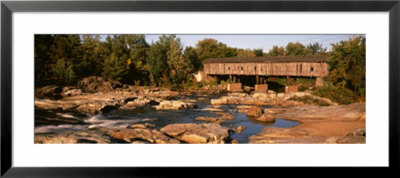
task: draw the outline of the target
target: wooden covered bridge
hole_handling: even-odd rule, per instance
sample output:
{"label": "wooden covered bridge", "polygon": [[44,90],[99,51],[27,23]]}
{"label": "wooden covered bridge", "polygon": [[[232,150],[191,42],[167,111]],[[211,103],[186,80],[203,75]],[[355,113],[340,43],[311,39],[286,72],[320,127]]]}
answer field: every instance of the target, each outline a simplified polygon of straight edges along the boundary
{"label": "wooden covered bridge", "polygon": [[228,76],[230,83],[240,83],[240,77],[245,76],[254,76],[256,79],[256,89],[257,91],[257,86],[262,87],[260,84],[266,85],[266,77],[275,76],[287,77],[288,80],[291,77],[316,77],[316,86],[319,86],[323,84],[322,78],[328,74],[327,56],[278,56],[276,57],[265,57],[243,58],[214,58],[203,60],[204,68],[204,75],[209,76]]}

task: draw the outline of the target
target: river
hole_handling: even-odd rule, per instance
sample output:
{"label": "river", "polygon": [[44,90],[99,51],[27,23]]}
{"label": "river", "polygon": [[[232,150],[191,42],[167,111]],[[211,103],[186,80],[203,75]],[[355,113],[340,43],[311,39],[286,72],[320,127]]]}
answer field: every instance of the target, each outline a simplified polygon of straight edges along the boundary
{"label": "river", "polygon": [[[126,110],[116,110],[103,114],[91,115],[74,111],[52,110],[45,110],[35,109],[35,133],[54,133],[70,131],[82,131],[90,129],[103,127],[110,128],[125,128],[136,123],[150,123],[154,124],[154,128],[158,130],[169,124],[178,123],[205,123],[202,121],[194,120],[198,117],[203,116],[218,116],[212,111],[206,111],[205,108],[212,108],[209,99],[221,97],[216,95],[214,96],[202,97],[196,96],[181,96],[180,99],[196,99],[198,107],[194,109],[182,110],[156,110],[154,106],[148,106],[136,109]],[[247,117],[246,113],[238,113],[235,105],[225,105],[218,108],[235,116],[235,119],[226,121],[220,124],[229,128],[233,128],[239,126],[245,126],[246,128],[243,132],[239,133],[231,132],[231,138],[236,140],[240,143],[248,143],[250,135],[255,135],[261,131],[264,127],[276,127],[285,128],[294,127],[300,123],[277,118],[273,123],[260,122]]]}

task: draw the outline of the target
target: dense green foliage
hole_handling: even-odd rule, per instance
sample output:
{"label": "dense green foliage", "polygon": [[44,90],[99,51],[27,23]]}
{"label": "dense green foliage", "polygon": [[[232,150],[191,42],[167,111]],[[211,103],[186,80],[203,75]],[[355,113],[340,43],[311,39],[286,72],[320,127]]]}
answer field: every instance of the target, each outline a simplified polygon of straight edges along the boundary
{"label": "dense green foliage", "polygon": [[359,36],[346,41],[342,41],[339,43],[333,45],[328,64],[329,64],[329,74],[326,78],[328,84],[316,91],[316,95],[317,94],[324,97],[328,97],[340,103],[344,104],[359,101],[365,101],[366,87],[365,79],[366,67],[366,54],[365,37]]}
{"label": "dense green foliage", "polygon": [[217,41],[218,40],[212,39],[203,39],[196,44],[196,51],[198,55],[200,61],[203,61],[204,59],[211,58],[233,57],[237,56],[238,51],[239,50],[235,48],[229,47],[225,44]]}
{"label": "dense green foliage", "polygon": [[[328,52],[320,43],[314,43],[306,46],[300,43],[289,43],[284,47],[275,46],[266,53],[261,49],[243,49],[230,47],[225,44],[214,39],[205,39],[198,41],[196,45],[184,48],[179,38],[174,35],[163,35],[155,42],[148,44],[145,39],[145,35],[107,35],[104,40],[98,35],[35,35],[35,85],[40,86],[52,84],[63,85],[72,85],[82,78],[90,76],[99,76],[109,80],[116,80],[127,84],[142,85],[165,86],[176,88],[205,85],[193,82],[193,74],[203,68],[202,61],[208,58],[235,57],[285,56],[308,55],[329,55],[329,74],[325,79],[326,86],[314,90],[317,95],[330,98],[338,103],[348,103],[365,100],[365,37],[359,36],[332,45],[332,49]],[[271,86],[300,85],[300,90],[306,90],[314,85],[316,79],[308,78],[292,78],[288,80],[284,77],[269,77],[268,81]]]}

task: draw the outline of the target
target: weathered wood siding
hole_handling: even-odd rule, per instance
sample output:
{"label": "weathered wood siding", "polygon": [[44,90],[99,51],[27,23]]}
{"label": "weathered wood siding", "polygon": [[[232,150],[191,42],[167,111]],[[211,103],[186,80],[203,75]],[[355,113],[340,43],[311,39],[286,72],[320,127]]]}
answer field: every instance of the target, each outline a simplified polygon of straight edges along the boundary
{"label": "weathered wood siding", "polygon": [[313,76],[311,77],[326,76],[328,73],[328,64],[325,62],[291,62],[287,63],[208,63],[204,64],[204,70],[205,74],[210,75],[253,75],[276,76]]}

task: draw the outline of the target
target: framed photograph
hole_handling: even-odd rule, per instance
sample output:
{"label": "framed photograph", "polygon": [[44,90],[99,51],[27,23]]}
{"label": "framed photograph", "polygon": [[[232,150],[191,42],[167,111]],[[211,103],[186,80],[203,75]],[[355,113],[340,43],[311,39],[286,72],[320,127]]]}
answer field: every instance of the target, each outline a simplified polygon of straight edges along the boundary
{"label": "framed photograph", "polygon": [[63,176],[90,177],[165,176],[178,171],[174,168],[247,167],[362,167],[397,168],[399,161],[398,107],[399,93],[397,72],[399,68],[400,1],[159,1],[1,1],[1,175],[22,177]]}

